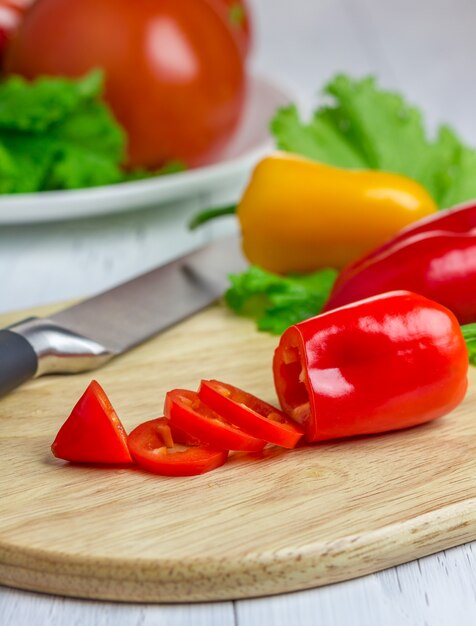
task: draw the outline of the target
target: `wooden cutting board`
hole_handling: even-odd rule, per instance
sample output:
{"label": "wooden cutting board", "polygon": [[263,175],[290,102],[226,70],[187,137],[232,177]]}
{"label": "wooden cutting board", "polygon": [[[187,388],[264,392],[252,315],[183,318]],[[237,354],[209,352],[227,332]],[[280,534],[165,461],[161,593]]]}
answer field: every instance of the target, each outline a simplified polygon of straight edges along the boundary
{"label": "wooden cutting board", "polygon": [[[133,601],[194,601],[250,597],[308,588],[355,577],[420,557],[476,538],[476,375],[473,369],[467,399],[454,413],[434,423],[395,433],[285,451],[272,447],[262,454],[234,456],[225,466],[202,476],[190,478],[165,478],[130,469],[73,466],[53,458],[48,449],[57,431],[92,376],[88,374],[69,377],[57,376],[35,380],[0,401],[0,582],[15,587],[80,597]],[[270,363],[277,339],[254,331],[253,323],[237,318],[217,305],[94,373],[109,395],[127,429],[160,415],[165,392],[174,387],[196,388],[201,378],[216,377],[246,389],[275,403]],[[0,318],[0,326],[17,319],[19,315]]]}

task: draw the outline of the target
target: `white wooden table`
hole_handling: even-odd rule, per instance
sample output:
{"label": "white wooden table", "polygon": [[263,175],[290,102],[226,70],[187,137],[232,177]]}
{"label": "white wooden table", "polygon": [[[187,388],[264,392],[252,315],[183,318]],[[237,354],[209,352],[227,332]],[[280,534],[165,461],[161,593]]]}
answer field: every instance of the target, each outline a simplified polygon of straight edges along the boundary
{"label": "white wooden table", "polygon": [[[469,142],[476,146],[476,37],[476,3],[472,0],[272,0],[252,0],[256,24],[255,68],[286,84],[309,107],[319,86],[337,70],[357,74],[376,73],[384,86],[399,88],[424,109],[431,126],[440,121],[449,121]],[[470,544],[360,579],[315,590],[261,599],[198,605],[128,605],[74,600],[0,588],[0,624],[4,626],[112,625],[117,626],[199,626],[310,625],[417,626],[475,625],[476,619],[476,544]],[[145,212],[64,224],[0,228],[0,272],[3,298],[0,302],[0,312],[92,293],[161,262],[196,244],[200,235],[184,237],[173,232],[172,221],[154,210]],[[167,244],[157,246],[157,236],[168,228]]]}

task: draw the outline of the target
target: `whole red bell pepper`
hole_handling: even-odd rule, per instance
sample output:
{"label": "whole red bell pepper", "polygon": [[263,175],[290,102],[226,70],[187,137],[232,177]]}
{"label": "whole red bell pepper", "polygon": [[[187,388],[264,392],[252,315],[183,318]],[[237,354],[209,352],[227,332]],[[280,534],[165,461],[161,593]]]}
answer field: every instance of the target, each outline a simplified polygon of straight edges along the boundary
{"label": "whole red bell pepper", "polygon": [[309,319],[290,327],[285,331],[275,352],[273,366],[275,386],[283,411],[303,427],[306,439],[310,442],[393,430],[416,425],[440,417],[455,408],[463,398],[467,387],[468,352],[457,319],[447,308],[418,294],[400,291],[379,295]]}
{"label": "whole red bell pepper", "polygon": [[383,245],[346,267],[339,276],[323,309],[327,311],[360,299],[395,289],[404,289],[419,293],[444,305],[452,310],[462,324],[476,321],[476,203],[441,212],[406,229]]}
{"label": "whole red bell pepper", "polygon": [[476,202],[472,202],[463,204],[450,209],[439,211],[415,222],[404,228],[386,242],[344,267],[338,277],[335,286],[342,282],[350,275],[374,258],[393,246],[418,234],[436,231],[441,231],[453,233],[465,233],[469,232],[476,227]]}

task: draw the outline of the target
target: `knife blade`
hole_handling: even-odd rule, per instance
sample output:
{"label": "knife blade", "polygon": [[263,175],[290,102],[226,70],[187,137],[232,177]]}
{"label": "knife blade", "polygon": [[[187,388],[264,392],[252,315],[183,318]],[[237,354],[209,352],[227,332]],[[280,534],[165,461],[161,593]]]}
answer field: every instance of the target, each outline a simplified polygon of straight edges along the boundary
{"label": "knife blade", "polygon": [[45,318],[28,318],[0,331],[0,396],[31,378],[50,373],[75,373],[96,368],[211,304],[223,294],[227,286],[228,274],[242,271],[246,266],[237,237],[218,240],[115,287]]}

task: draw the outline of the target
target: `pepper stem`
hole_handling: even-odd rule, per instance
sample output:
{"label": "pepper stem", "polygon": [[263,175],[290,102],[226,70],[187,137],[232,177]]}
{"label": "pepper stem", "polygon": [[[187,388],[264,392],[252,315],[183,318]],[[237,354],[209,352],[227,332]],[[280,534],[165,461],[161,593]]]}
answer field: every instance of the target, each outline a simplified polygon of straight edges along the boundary
{"label": "pepper stem", "polygon": [[195,215],[190,221],[188,225],[190,230],[194,230],[209,221],[222,216],[236,214],[236,205],[230,205],[225,207],[213,208],[207,209]]}
{"label": "pepper stem", "polygon": [[476,323],[469,323],[461,326],[461,330],[467,346],[468,350],[469,361],[472,365],[476,365]]}

